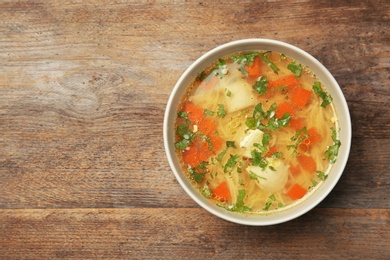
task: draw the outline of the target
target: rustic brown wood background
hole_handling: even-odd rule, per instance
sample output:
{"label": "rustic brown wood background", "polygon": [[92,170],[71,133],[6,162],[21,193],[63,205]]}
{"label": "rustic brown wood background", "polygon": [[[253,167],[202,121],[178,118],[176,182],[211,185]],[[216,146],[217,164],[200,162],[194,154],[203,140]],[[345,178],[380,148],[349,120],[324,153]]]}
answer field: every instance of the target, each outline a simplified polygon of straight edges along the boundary
{"label": "rustic brown wood background", "polygon": [[[107,258],[188,258],[283,259],[287,258],[338,259],[390,259],[389,194],[390,172],[390,2],[386,1],[238,1],[98,1],[66,0],[60,1],[0,1],[0,259]],[[315,209],[295,220],[280,225],[265,227],[242,226],[221,220],[202,209],[190,199],[176,181],[165,157],[162,134],[164,110],[172,88],[187,66],[205,52],[219,45],[233,40],[258,37],[282,40],[304,49],[323,63],[333,74],[344,92],[350,109],[353,127],[353,140],[350,158],[343,176],[331,194]]]}

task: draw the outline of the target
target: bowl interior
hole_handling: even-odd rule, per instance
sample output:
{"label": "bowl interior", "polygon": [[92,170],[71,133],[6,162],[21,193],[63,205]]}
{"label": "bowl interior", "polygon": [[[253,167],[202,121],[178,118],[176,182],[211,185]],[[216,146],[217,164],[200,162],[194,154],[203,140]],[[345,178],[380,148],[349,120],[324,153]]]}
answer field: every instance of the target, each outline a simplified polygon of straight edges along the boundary
{"label": "bowl interior", "polygon": [[[283,42],[266,39],[247,39],[233,42],[222,45],[208,52],[195,61],[183,74],[176,84],[170,96],[165,113],[164,124],[164,145],[169,163],[176,178],[188,195],[202,207],[211,213],[221,218],[235,223],[258,226],[263,225],[270,225],[284,222],[295,218],[305,213],[314,207],[326,197],[336,184],[341,176],[347,162],[349,154],[351,142],[351,123],[350,116],[347,104],[343,94],[337,82],[327,69],[317,60],[309,54],[299,48]],[[337,160],[329,174],[328,179],[321,185],[306,199],[290,209],[282,211],[276,214],[256,216],[240,213],[230,212],[217,206],[201,195],[192,185],[183,172],[175,152],[174,125],[177,108],[182,96],[193,79],[207,66],[219,58],[236,52],[252,50],[267,50],[282,53],[309,67],[317,76],[327,88],[328,91],[332,96],[339,122],[340,133],[339,137],[342,144],[340,148]]]}

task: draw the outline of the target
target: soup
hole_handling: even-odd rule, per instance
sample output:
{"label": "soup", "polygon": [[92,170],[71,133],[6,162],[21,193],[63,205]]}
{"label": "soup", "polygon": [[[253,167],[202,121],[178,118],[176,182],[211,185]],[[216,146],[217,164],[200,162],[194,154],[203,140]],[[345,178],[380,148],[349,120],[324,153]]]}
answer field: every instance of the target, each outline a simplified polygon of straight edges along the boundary
{"label": "soup", "polygon": [[214,203],[230,211],[253,214],[268,214],[287,209],[311,194],[326,179],[337,156],[341,144],[338,138],[338,123],[331,96],[327,93],[326,88],[308,68],[291,58],[279,53],[267,51],[253,51],[233,54],[223,57],[203,70],[189,85],[179,105],[175,126],[175,141],[176,152],[184,172],[201,194]]}

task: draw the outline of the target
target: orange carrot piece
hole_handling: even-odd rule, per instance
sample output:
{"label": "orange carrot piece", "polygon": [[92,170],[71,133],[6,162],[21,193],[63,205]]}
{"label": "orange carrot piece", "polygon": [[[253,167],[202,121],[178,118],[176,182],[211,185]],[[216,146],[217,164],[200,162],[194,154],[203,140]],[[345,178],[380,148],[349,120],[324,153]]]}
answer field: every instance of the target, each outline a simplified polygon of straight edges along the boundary
{"label": "orange carrot piece", "polygon": [[309,129],[308,128],[307,133],[311,136],[307,139],[309,139],[309,143],[308,145],[310,146],[316,143],[321,140],[321,136],[318,133],[318,132],[315,127],[313,127]]}
{"label": "orange carrot piece", "polygon": [[222,146],[224,142],[224,140],[218,136],[214,135],[211,135],[209,136],[213,145],[213,147],[212,151],[216,153]]}
{"label": "orange carrot piece", "polygon": [[289,91],[298,86],[300,82],[300,80],[293,75],[289,75],[280,78],[274,81],[270,81],[268,85],[277,89],[279,85],[280,86],[284,86],[287,87]]}
{"label": "orange carrot piece", "polygon": [[188,119],[192,122],[196,124],[197,124],[201,121],[203,117],[204,109],[200,107],[198,107],[189,102],[188,102],[184,104],[184,109],[183,109],[188,115]]}
{"label": "orange carrot piece", "polygon": [[248,76],[252,78],[257,78],[261,75],[260,64],[260,59],[259,57],[255,57],[252,65],[247,65],[245,68],[248,73]]}
{"label": "orange carrot piece", "polygon": [[313,92],[300,87],[296,87],[298,88],[294,88],[291,92],[290,97],[291,102],[299,108],[302,109],[305,107],[312,93]]}
{"label": "orange carrot piece", "polygon": [[312,157],[304,155],[300,155],[302,156],[298,156],[297,159],[299,163],[302,167],[304,169],[310,173],[311,173],[315,172],[317,167],[316,168],[316,163]]}
{"label": "orange carrot piece", "polygon": [[216,128],[216,123],[213,121],[208,119],[204,119],[204,120],[199,122],[198,125],[198,131],[199,131],[203,134],[208,135],[212,133]]}
{"label": "orange carrot piece", "polygon": [[192,143],[189,147],[189,149],[184,150],[182,154],[183,160],[186,163],[192,167],[197,167],[201,162],[206,161],[209,159],[213,152],[209,149],[208,144],[206,141],[199,137],[195,137],[195,138]]}
{"label": "orange carrot piece", "polygon": [[226,201],[230,200],[231,197],[229,189],[226,182],[227,181],[223,182],[213,190],[213,192],[212,196],[221,201]]}
{"label": "orange carrot piece", "polygon": [[289,127],[290,127],[295,130],[299,130],[303,128],[304,126],[304,119],[300,118],[291,118],[290,120]]}
{"label": "orange carrot piece", "polygon": [[276,146],[273,146],[269,148],[269,150],[265,156],[266,157],[271,157],[273,153],[277,152],[277,150]]}
{"label": "orange carrot piece", "polygon": [[200,157],[198,155],[198,150],[196,146],[195,145],[191,145],[188,150],[184,150],[184,151],[182,154],[183,161],[190,166],[194,168],[198,166],[202,161]]}
{"label": "orange carrot piece", "polygon": [[287,193],[287,194],[291,199],[296,200],[301,198],[307,193],[307,189],[303,188],[302,186],[297,183],[295,183],[289,190]]}
{"label": "orange carrot piece", "polygon": [[284,102],[280,104],[279,104],[276,109],[276,118],[280,119],[286,113],[290,113],[288,114],[293,115],[295,112],[294,107],[288,102]]}
{"label": "orange carrot piece", "polygon": [[297,176],[298,175],[301,173],[301,169],[299,165],[290,164],[289,170],[293,176]]}

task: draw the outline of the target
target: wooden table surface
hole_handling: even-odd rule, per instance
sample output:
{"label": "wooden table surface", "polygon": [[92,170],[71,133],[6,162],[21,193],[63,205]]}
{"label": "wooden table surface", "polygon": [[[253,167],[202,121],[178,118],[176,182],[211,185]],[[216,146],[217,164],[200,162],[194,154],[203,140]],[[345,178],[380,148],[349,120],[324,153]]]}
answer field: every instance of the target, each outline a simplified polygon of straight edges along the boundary
{"label": "wooden table surface", "polygon": [[[390,175],[390,2],[386,1],[234,1],[68,1],[2,1],[0,8],[0,259],[107,258],[182,258],[307,259],[390,259],[389,193]],[[351,154],[342,178],[328,197],[313,210],[295,220],[274,226],[260,227],[243,226],[222,220],[200,208],[181,188],[168,165],[163,146],[163,117],[169,95],[179,77],[190,64],[204,53],[220,44],[244,38],[268,38],[284,41],[306,50],[324,64],[336,78],[344,93],[351,112],[353,131]]]}

